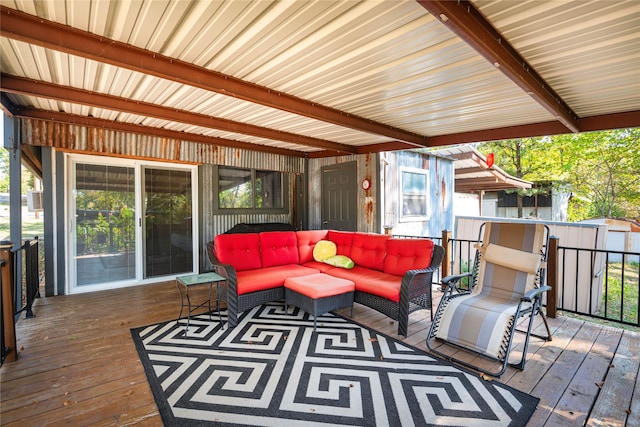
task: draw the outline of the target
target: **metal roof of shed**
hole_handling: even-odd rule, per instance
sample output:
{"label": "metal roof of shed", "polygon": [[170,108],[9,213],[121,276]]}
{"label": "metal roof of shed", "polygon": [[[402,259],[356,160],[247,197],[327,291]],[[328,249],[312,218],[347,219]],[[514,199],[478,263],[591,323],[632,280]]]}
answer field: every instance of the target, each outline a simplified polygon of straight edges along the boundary
{"label": "metal roof of shed", "polygon": [[532,187],[533,183],[513,176],[509,174],[496,165],[489,166],[486,157],[469,144],[433,150],[429,154],[448,158],[454,160],[455,180],[455,191],[462,193],[471,193],[485,191],[495,191],[513,189],[527,189]]}

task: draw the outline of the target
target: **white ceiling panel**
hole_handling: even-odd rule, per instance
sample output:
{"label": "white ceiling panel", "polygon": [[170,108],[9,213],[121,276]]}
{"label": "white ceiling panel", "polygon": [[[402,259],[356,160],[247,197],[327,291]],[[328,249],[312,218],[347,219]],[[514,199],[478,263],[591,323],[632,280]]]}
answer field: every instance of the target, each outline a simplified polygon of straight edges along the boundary
{"label": "white ceiling panel", "polygon": [[479,10],[578,114],[585,117],[619,111],[637,109],[640,90],[640,1],[528,1],[515,3],[479,0],[473,3]]}

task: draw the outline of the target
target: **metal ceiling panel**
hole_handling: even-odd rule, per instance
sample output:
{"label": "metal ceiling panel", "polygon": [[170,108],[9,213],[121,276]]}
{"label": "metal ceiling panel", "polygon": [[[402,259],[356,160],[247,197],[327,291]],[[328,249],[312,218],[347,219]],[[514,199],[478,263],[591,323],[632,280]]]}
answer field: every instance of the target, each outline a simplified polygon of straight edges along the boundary
{"label": "metal ceiling panel", "polygon": [[[26,76],[19,72],[13,73],[19,76],[37,80],[50,81],[57,84],[93,91],[103,92],[110,95],[167,106],[179,110],[190,111],[214,117],[226,118],[241,122],[264,126],[284,131],[295,128],[297,133],[321,138],[325,134],[331,134],[333,140],[354,145],[361,145],[388,141],[386,138],[326,123],[267,107],[242,101],[234,98],[127,70],[57,52],[53,52],[12,40],[7,43],[13,52],[21,52],[21,57],[28,57],[43,64],[41,68],[48,70],[53,69],[57,63],[74,65],[54,74],[68,77],[63,79],[45,78],[32,72],[40,67],[25,67]],[[65,103],[54,103],[56,111],[64,111],[74,114],[86,114],[86,107]],[[19,103],[24,105],[47,109],[52,109],[52,103],[43,99],[32,100],[28,103]],[[100,83],[108,79],[95,77],[99,72],[106,76],[113,76],[112,85],[107,85]],[[93,117],[108,118],[98,108],[92,107]],[[214,136],[226,135],[225,137],[239,140],[240,134],[231,134],[224,132]],[[117,119],[129,122],[123,115]],[[18,63],[22,60],[18,58],[14,61]],[[135,123],[145,122],[142,119]],[[112,113],[108,109],[106,114]]]}
{"label": "metal ceiling panel", "polygon": [[574,110],[581,117],[585,117],[637,109],[640,96],[640,2],[635,0],[625,1],[549,1],[533,0],[518,2],[508,2],[496,0],[474,0],[473,4],[520,53]]}
{"label": "metal ceiling panel", "polygon": [[[513,125],[514,120],[506,120],[483,113],[486,100],[479,103],[477,108],[468,105],[479,85],[495,84],[496,80],[508,85],[509,81],[414,2],[395,2],[373,1],[361,2],[233,2],[221,5],[216,2],[169,8],[170,2],[111,3],[106,14],[111,22],[94,24],[105,16],[105,7],[90,1],[90,7],[80,7],[68,1],[65,15],[46,13],[57,2],[43,2],[41,14],[59,22],[83,29],[93,28],[106,36],[147,49],[167,46],[158,52],[192,60],[197,64],[284,92],[355,114],[423,134],[436,135],[450,132],[452,127],[435,124],[424,111],[412,112],[413,105],[432,105],[439,92],[456,86],[458,94],[438,101],[437,110],[451,117],[460,116],[460,103],[466,102],[467,111],[475,111],[475,117],[456,121],[456,131],[472,130],[480,122],[489,126]],[[152,83],[133,72],[118,71],[116,81],[107,91],[113,95],[137,99],[144,93],[143,101],[154,102],[154,96],[162,102],[162,91],[148,90]],[[103,74],[114,75],[109,66],[98,67],[81,58],[71,57],[66,63],[71,64],[67,78],[60,76],[62,82],[81,79],[85,88],[89,75],[104,83]],[[194,12],[210,19],[200,27],[199,43],[184,46],[185,50],[168,52],[169,43],[160,43],[161,37],[182,39],[193,33]],[[235,110],[234,120],[250,123],[257,107],[242,102]],[[531,100],[522,116],[549,120],[549,116]],[[225,104],[218,102],[222,95],[213,95],[220,107],[209,113],[225,118]],[[504,102],[513,103],[512,97],[528,97],[516,89]],[[197,89],[182,89],[183,98],[190,99]],[[387,100],[401,107],[389,108]],[[189,106],[202,106],[201,102],[192,102]],[[470,66],[469,61],[477,62],[475,67]]]}
{"label": "metal ceiling panel", "polygon": [[[3,6],[196,65],[344,112],[420,135],[439,136],[556,121],[556,117],[454,33],[416,1],[241,0],[221,1],[0,0]],[[473,0],[473,4],[538,72],[580,117],[640,110],[640,1],[535,1]],[[389,137],[352,129],[139,72],[2,37],[0,64],[3,73],[91,91],[326,140],[354,147],[389,142]],[[130,113],[12,94],[9,98],[19,105],[117,120],[311,152],[320,150],[295,143],[265,139]]]}

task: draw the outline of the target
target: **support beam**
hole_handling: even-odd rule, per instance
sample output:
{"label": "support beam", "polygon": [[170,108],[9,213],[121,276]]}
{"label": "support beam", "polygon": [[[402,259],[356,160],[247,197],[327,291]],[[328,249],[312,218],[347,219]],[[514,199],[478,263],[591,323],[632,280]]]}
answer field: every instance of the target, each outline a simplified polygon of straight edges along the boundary
{"label": "support beam", "polygon": [[[479,191],[489,191],[512,190],[521,187],[516,184],[518,183],[511,183],[507,181],[503,181],[489,180],[483,179],[485,180],[462,180],[462,182],[456,179],[455,186],[455,192],[464,193],[471,193]],[[471,181],[469,182],[463,182],[465,181]],[[478,190],[481,188],[483,190]]]}
{"label": "support beam", "polygon": [[1,74],[2,86],[0,90],[5,92],[51,99],[119,111],[176,122],[250,135],[262,138],[348,153],[356,153],[356,147],[317,138],[310,137],[239,122],[209,116],[182,110],[178,110],[149,103],[78,89],[72,87],[56,85],[42,81],[36,81],[9,75]]}
{"label": "support beam", "polygon": [[0,35],[9,38],[120,67],[199,88],[330,123],[410,143],[418,147],[427,145],[427,137],[331,108],[262,86],[150,51],[47,20],[19,11],[2,6],[0,10]]}
{"label": "support beam", "polygon": [[[568,129],[558,122],[543,122],[532,124],[450,134],[429,137],[429,146],[434,147],[479,142],[496,141],[508,139],[549,136],[570,133]],[[640,110],[589,117],[580,119],[581,126],[584,132],[640,127]],[[399,142],[389,142],[359,146],[358,154],[411,149],[410,145]],[[340,155],[340,153],[325,151],[310,152],[309,157],[314,158],[330,157]]]}
{"label": "support beam", "polygon": [[[466,132],[436,136],[430,137],[429,144],[433,147],[466,143],[494,141],[519,138],[550,136],[570,133],[566,127],[557,122],[542,122],[531,124]],[[580,119],[580,125],[582,132],[601,131],[607,130],[640,127],[640,111],[625,112],[588,117]]]}
{"label": "support beam", "polygon": [[636,127],[640,127],[640,110],[633,111],[611,114],[597,116],[585,117],[580,120],[580,124],[583,132],[600,131],[605,130],[631,128]]}
{"label": "support beam", "polygon": [[441,1],[417,0],[421,5],[446,26],[519,86],[532,97],[572,132],[582,132],[577,116],[566,103],[527,62],[478,11],[469,1],[463,0],[453,1],[447,0]]}

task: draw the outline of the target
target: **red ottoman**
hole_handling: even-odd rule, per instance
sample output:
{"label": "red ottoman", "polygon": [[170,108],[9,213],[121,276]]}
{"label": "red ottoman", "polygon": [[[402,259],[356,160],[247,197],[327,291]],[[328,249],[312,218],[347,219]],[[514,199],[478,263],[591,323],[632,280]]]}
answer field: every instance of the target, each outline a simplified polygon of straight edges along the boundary
{"label": "red ottoman", "polygon": [[285,310],[288,310],[288,304],[296,306],[314,316],[314,332],[316,328],[316,318],[321,315],[337,308],[347,307],[351,306],[351,316],[353,316],[354,282],[344,279],[320,273],[310,275],[285,279]]}

